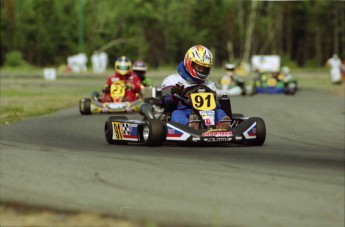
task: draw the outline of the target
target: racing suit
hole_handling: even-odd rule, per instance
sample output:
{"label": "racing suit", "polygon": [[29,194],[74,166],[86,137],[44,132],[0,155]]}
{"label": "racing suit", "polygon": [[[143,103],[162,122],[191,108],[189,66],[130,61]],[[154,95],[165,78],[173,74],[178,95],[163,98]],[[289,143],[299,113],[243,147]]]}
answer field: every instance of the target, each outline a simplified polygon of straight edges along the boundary
{"label": "racing suit", "polygon": [[102,101],[105,102],[113,102],[112,98],[110,94],[109,88],[111,84],[117,81],[123,81],[126,85],[125,98],[122,100],[132,102],[139,99],[139,94],[141,90],[141,86],[140,88],[141,83],[140,78],[132,72],[128,74],[123,76],[117,73],[115,73],[115,75],[109,77],[107,80],[104,91],[104,96]]}
{"label": "racing suit", "polygon": [[[173,74],[165,78],[162,84],[163,105],[167,107],[168,106],[172,106],[177,105],[175,109],[171,114],[171,121],[180,123],[188,126],[189,118],[192,112],[192,109],[182,104],[182,102],[173,97],[171,93],[171,89],[178,83],[185,86],[183,87],[186,88],[200,84],[202,84],[207,86],[216,93],[216,88],[215,83],[207,79],[204,81],[197,81],[193,80],[189,73],[185,69],[182,61],[178,66],[177,70],[179,74]],[[217,105],[215,112],[216,113],[215,120],[217,126],[226,115],[225,112],[221,109],[218,100]]]}

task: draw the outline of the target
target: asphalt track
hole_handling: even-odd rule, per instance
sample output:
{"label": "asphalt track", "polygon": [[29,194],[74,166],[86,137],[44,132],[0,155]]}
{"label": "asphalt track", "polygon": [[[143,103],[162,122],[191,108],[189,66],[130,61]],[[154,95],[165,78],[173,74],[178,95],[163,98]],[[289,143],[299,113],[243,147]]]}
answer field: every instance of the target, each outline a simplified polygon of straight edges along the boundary
{"label": "asphalt track", "polygon": [[[137,220],[146,219],[162,225],[179,226],[344,226],[344,161],[345,119],[344,97],[325,92],[303,89],[294,96],[276,95],[258,95],[251,97],[232,97],[233,112],[262,117],[266,121],[267,135],[265,145],[258,147],[231,145],[200,147],[173,145],[164,145],[160,147],[147,147],[139,145],[108,145],[103,135],[103,125],[109,115],[98,115],[84,116],[80,115],[77,106],[60,112],[7,125],[1,125],[0,194],[1,202],[16,202],[68,210],[94,211]],[[136,114],[130,114],[130,118],[141,118]]]}

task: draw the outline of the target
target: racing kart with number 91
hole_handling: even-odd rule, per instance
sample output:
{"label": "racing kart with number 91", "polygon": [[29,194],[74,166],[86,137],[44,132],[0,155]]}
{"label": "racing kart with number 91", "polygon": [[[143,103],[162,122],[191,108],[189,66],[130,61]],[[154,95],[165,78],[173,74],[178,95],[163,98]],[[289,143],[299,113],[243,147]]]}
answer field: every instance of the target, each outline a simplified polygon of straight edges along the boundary
{"label": "racing kart with number 91", "polygon": [[255,146],[260,146],[264,144],[266,136],[266,128],[263,119],[259,117],[245,117],[241,114],[232,114],[230,98],[226,95],[221,96],[218,100],[221,107],[232,120],[228,120],[231,126],[229,129],[217,129],[215,125],[215,111],[217,104],[217,96],[211,89],[204,85],[198,85],[185,89],[183,96],[174,95],[184,103],[183,104],[192,108],[192,112],[198,116],[198,120],[193,120],[194,123],[199,123],[199,128],[195,128],[175,122],[170,121],[171,108],[162,106],[161,99],[155,98],[146,99],[144,104],[140,106],[139,113],[143,116],[143,120],[131,120],[124,116],[111,116],[105,121],[104,132],[106,141],[110,144],[126,144],[129,142],[141,143],[148,146],[159,146],[164,143],[174,142],[193,143],[226,143],[245,144]]}

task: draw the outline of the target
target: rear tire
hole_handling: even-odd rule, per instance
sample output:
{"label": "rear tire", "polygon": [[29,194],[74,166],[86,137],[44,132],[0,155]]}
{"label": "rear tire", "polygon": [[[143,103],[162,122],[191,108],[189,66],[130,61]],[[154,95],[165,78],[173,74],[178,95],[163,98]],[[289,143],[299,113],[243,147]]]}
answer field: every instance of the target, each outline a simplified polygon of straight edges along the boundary
{"label": "rear tire", "polygon": [[106,141],[110,144],[127,144],[127,141],[115,140],[111,139],[113,138],[113,129],[112,122],[119,120],[125,120],[129,119],[125,116],[111,116],[106,120],[104,128],[104,132]]}
{"label": "rear tire", "polygon": [[90,115],[91,113],[91,99],[89,98],[83,98],[85,99],[81,99],[79,103],[79,109],[81,114],[86,115]]}
{"label": "rear tire", "polygon": [[141,135],[145,145],[150,146],[160,146],[163,142],[165,139],[166,133],[165,128],[161,121],[157,119],[147,119],[145,124],[142,129],[142,135]]}
{"label": "rear tire", "polygon": [[249,140],[248,143],[249,145],[256,146],[260,146],[264,144],[266,136],[266,130],[265,123],[262,118],[256,117],[254,117],[249,119],[253,119],[255,122],[256,120],[256,139],[254,140]]}

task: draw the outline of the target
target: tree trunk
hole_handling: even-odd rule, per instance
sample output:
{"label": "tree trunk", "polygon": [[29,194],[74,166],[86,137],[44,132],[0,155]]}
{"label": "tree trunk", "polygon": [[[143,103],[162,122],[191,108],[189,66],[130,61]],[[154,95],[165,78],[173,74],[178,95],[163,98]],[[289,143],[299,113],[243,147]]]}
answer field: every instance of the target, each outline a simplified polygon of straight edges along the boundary
{"label": "tree trunk", "polygon": [[286,14],[285,13],[286,21],[285,39],[286,45],[286,51],[284,51],[288,54],[288,58],[291,59],[292,57],[293,50],[292,49],[292,21],[291,16],[290,7],[287,7]]}
{"label": "tree trunk", "polygon": [[251,5],[250,16],[247,27],[245,43],[245,47],[243,59],[241,59],[245,62],[249,62],[249,57],[251,49],[251,42],[252,34],[254,29],[255,23],[256,14],[257,2],[256,0],[253,0]]}
{"label": "tree trunk", "polygon": [[[244,36],[244,17],[242,5],[242,1],[238,1],[239,8],[238,12],[238,16],[239,32],[239,44],[238,42],[239,49],[239,53],[243,53],[243,43],[241,41],[243,40]],[[242,55],[241,57],[243,57]]]}
{"label": "tree trunk", "polygon": [[322,45],[321,32],[320,28],[316,28],[315,35],[315,58],[316,62],[318,65],[322,65],[323,64],[322,61]]}
{"label": "tree trunk", "polygon": [[339,53],[339,49],[338,42],[339,42],[338,37],[338,31],[337,26],[338,28],[337,24],[338,20],[337,19],[337,9],[336,5],[333,9],[333,24],[332,22],[333,26],[333,53]]}

